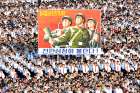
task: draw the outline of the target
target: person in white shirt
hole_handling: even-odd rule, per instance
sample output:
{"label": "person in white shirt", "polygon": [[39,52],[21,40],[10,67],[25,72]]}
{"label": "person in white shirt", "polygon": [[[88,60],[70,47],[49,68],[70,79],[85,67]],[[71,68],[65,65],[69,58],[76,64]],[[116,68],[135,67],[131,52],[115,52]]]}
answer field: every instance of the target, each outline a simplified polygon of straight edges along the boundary
{"label": "person in white shirt", "polygon": [[19,65],[17,63],[13,63],[13,67],[16,69],[17,69]]}
{"label": "person in white shirt", "polygon": [[37,67],[37,79],[40,79],[43,75],[43,71],[41,67]]}
{"label": "person in white shirt", "polygon": [[5,77],[4,73],[2,72],[4,71],[0,71],[0,78],[4,79]]}
{"label": "person in white shirt", "polygon": [[110,85],[106,85],[103,90],[107,93],[112,93],[112,87]]}
{"label": "person in white shirt", "polygon": [[133,67],[133,71],[137,71],[138,67],[138,62],[134,61],[133,65],[134,63]]}
{"label": "person in white shirt", "polygon": [[89,69],[87,64],[85,63],[82,64],[83,73],[88,73]]}
{"label": "person in white shirt", "polygon": [[15,82],[17,78],[17,74],[15,70],[16,69],[12,69],[12,71],[10,71],[10,75],[14,82]]}
{"label": "person in white shirt", "polygon": [[51,66],[49,66],[48,69],[48,73],[49,77],[54,75],[54,74],[53,70]]}
{"label": "person in white shirt", "polygon": [[71,87],[69,87],[67,91],[67,93],[73,93],[73,90],[72,92]]}
{"label": "person in white shirt", "polygon": [[120,72],[121,70],[121,66],[119,62],[117,62],[119,61],[115,62],[115,68],[116,72]]}
{"label": "person in white shirt", "polygon": [[103,7],[103,13],[106,14],[107,7],[108,7],[106,3]]}
{"label": "person in white shirt", "polygon": [[109,63],[106,63],[105,66],[105,71],[107,72],[111,72],[111,68]]}
{"label": "person in white shirt", "polygon": [[93,63],[93,72],[95,73],[99,73],[99,68],[97,64],[98,63]]}
{"label": "person in white shirt", "polygon": [[31,79],[31,77],[30,72],[26,69],[24,69],[24,73],[23,74],[26,78],[27,80]]}
{"label": "person in white shirt", "polygon": [[94,93],[101,93],[101,88],[97,85]]}
{"label": "person in white shirt", "polygon": [[15,0],[9,0],[9,3],[15,3]]}
{"label": "person in white shirt", "polygon": [[32,66],[31,60],[27,65],[27,66],[29,70]]}
{"label": "person in white shirt", "polygon": [[18,67],[18,72],[19,70],[22,74],[23,72],[23,65],[20,64]]}
{"label": "person in white shirt", "polygon": [[70,64],[69,68],[68,66],[70,73],[74,73],[75,71],[78,72],[78,68],[74,65],[76,64],[71,63],[73,64]]}
{"label": "person in white shirt", "polygon": [[67,69],[65,65],[63,64],[61,64],[58,69],[59,69],[59,73],[61,73],[63,75],[67,73]]}
{"label": "person in white shirt", "polygon": [[116,87],[114,93],[123,93],[123,91],[118,85],[117,89]]}
{"label": "person in white shirt", "polygon": [[76,92],[77,93],[82,93],[81,89],[79,87]]}
{"label": "person in white shirt", "polygon": [[125,62],[125,70],[128,72],[130,72],[131,68],[130,70],[130,66],[128,62]]}
{"label": "person in white shirt", "polygon": [[123,85],[122,83],[123,88],[127,89],[129,84],[130,84],[128,80],[127,80],[125,81],[124,81]]}
{"label": "person in white shirt", "polygon": [[88,88],[85,88],[83,93],[90,93],[90,92]]}

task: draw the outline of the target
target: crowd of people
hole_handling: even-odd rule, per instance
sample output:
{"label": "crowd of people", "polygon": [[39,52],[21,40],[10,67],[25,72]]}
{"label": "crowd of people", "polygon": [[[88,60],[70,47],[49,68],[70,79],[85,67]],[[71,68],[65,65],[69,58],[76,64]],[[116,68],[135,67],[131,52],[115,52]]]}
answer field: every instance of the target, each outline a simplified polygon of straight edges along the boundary
{"label": "crowd of people", "polygon": [[[48,1],[47,0],[43,0],[39,4],[37,1],[31,0],[25,2],[24,0],[2,0],[0,3],[0,67],[0,93],[64,93],[140,93],[140,19],[139,0],[57,0],[57,2],[52,0]],[[39,8],[44,9],[101,9],[102,13],[102,24],[101,43],[104,54],[100,55],[92,55],[88,60],[82,57],[68,56],[54,56],[38,55],[37,50],[37,44],[38,46],[37,38],[38,34],[37,29],[37,12]]]}

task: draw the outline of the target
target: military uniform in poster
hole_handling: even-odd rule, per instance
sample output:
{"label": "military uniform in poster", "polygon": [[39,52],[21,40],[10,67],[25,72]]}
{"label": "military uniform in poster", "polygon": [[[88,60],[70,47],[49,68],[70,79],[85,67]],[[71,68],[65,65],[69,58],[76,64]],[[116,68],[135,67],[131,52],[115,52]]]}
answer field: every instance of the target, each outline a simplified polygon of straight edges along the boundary
{"label": "military uniform in poster", "polygon": [[84,28],[72,27],[70,28],[69,29],[69,30],[61,36],[55,39],[55,44],[53,44],[58,46],[61,45],[67,45],[71,48],[84,48],[89,47],[89,44],[90,36],[87,30],[87,29]]}

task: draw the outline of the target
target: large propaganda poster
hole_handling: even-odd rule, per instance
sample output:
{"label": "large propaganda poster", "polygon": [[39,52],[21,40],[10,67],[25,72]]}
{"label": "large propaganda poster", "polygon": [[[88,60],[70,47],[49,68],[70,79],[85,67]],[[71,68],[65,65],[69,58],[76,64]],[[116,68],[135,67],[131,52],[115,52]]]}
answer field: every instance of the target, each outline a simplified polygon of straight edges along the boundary
{"label": "large propaganda poster", "polygon": [[38,15],[38,32],[39,30],[38,42],[39,54],[80,54],[86,54],[82,51],[86,51],[88,55],[89,54],[92,54],[96,52],[97,54],[97,49],[100,48],[100,41],[101,23],[101,11],[96,9],[88,10],[49,10],[43,9],[45,10],[39,10]]}

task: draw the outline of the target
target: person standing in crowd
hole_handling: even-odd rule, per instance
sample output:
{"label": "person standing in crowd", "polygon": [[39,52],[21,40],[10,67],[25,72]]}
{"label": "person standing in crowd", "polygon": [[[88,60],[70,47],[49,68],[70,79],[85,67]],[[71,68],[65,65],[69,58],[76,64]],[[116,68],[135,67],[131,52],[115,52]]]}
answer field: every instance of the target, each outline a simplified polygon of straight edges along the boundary
{"label": "person standing in crowd", "polygon": [[123,93],[123,91],[120,86],[117,86],[114,91],[116,92],[114,93]]}
{"label": "person standing in crowd", "polygon": [[113,59],[110,66],[111,66],[111,71],[114,72],[115,70],[115,61]]}
{"label": "person standing in crowd", "polygon": [[0,78],[3,79],[5,78],[5,76],[3,72],[4,71],[0,71]]}
{"label": "person standing in crowd", "polygon": [[93,71],[95,74],[99,73],[99,68],[97,64],[98,63],[93,63]]}
{"label": "person standing in crowd", "polygon": [[49,66],[48,71],[48,73],[49,77],[54,76],[54,72],[51,66]]}
{"label": "person standing in crowd", "polygon": [[130,66],[128,62],[125,62],[125,70],[129,73],[131,69],[130,70]]}
{"label": "person standing in crowd", "polygon": [[121,66],[119,61],[116,61],[115,64],[115,69],[117,73],[118,71],[118,74],[121,70]]}
{"label": "person standing in crowd", "polygon": [[104,71],[105,65],[103,62],[104,61],[100,61],[99,65],[99,69],[100,71]]}
{"label": "person standing in crowd", "polygon": [[108,63],[106,63],[105,66],[105,71],[109,73],[111,72],[110,64]]}
{"label": "person standing in crowd", "polygon": [[40,6],[42,1],[40,0],[38,0],[38,9]]}
{"label": "person standing in crowd", "polygon": [[13,68],[10,74],[11,79],[12,78],[14,82],[16,82],[17,76],[16,70],[14,69]]}

